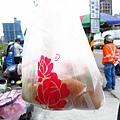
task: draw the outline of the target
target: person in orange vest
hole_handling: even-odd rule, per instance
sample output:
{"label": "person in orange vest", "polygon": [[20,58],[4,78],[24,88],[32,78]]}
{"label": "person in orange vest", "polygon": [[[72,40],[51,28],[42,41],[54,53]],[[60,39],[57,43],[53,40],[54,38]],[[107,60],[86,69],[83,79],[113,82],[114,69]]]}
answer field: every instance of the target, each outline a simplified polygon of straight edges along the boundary
{"label": "person in orange vest", "polygon": [[113,42],[113,37],[110,35],[106,35],[104,38],[103,54],[102,63],[104,66],[104,72],[107,83],[106,82],[106,87],[103,88],[104,91],[110,91],[115,89],[116,81],[115,67],[118,63],[119,52],[117,47]]}

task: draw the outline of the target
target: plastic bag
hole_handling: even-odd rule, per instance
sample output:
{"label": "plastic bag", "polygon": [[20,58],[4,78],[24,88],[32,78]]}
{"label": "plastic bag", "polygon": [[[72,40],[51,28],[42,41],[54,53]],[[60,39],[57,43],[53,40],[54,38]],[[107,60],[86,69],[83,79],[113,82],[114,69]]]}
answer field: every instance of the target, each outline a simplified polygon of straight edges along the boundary
{"label": "plastic bag", "polygon": [[14,90],[10,91],[3,93],[0,94],[0,116],[6,120],[17,120],[24,112],[25,106],[26,108],[26,103],[22,98],[21,94],[21,90]]}
{"label": "plastic bag", "polygon": [[77,15],[75,10],[71,7],[77,3],[73,0],[70,2],[67,0],[50,0],[52,1],[45,0],[41,0],[38,5],[35,9],[34,16],[31,18],[34,18],[29,27],[26,36],[24,44],[23,56],[22,61],[22,81],[23,85],[22,90],[22,96],[24,100],[40,107],[44,109],[55,110],[66,110],[75,108],[76,109],[83,109],[81,110],[88,109],[99,109],[104,101],[104,95],[102,89],[102,76],[98,69],[93,55],[87,39],[80,21],[79,15]]}

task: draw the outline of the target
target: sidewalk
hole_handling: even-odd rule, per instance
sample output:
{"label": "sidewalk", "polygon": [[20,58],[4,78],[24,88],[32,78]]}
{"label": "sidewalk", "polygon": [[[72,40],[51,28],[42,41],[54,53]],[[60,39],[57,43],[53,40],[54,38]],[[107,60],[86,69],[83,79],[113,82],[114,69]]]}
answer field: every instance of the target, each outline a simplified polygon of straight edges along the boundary
{"label": "sidewalk", "polygon": [[[105,94],[105,102],[101,107],[99,110],[93,110],[89,111],[85,110],[76,110],[76,109],[64,111],[52,111],[44,110],[40,108],[35,107],[34,114],[33,112],[33,117],[34,119],[32,120],[117,120],[117,115],[119,103],[120,95],[120,86],[119,88],[120,84],[120,80],[117,79],[117,82],[116,89],[111,92],[111,93],[106,91],[104,92]],[[104,85],[106,81],[104,75],[104,74],[105,73],[101,72],[104,79]]]}

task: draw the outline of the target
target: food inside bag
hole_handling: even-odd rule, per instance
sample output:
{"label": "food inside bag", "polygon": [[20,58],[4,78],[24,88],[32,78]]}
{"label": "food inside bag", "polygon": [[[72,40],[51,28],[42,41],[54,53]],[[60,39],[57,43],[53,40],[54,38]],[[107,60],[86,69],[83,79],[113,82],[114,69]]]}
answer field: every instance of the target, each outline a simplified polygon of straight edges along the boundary
{"label": "food inside bag", "polygon": [[50,1],[46,0],[40,0],[38,5],[35,9],[33,16],[33,21],[31,22],[31,26],[27,29],[27,33],[25,38],[23,55],[22,62],[22,84],[23,82],[22,91],[22,96],[24,100],[31,103],[44,109],[53,110],[66,110],[76,108],[74,109],[87,110],[92,110],[99,109],[104,102],[104,95],[102,89],[102,82],[103,78],[97,66],[86,36],[80,21],[79,15],[76,12],[76,10],[72,9],[75,4],[78,4],[74,0],[70,1],[66,0],[54,0]]}

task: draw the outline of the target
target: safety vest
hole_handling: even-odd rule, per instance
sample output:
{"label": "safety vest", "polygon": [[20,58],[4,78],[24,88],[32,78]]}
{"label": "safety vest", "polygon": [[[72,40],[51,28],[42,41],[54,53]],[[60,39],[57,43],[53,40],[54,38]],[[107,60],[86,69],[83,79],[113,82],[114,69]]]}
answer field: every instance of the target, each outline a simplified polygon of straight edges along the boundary
{"label": "safety vest", "polygon": [[119,57],[119,52],[117,48],[113,43],[109,43],[109,44],[104,45],[103,50],[103,54],[102,63],[104,64],[109,62],[113,64],[115,64],[116,60],[117,62]]}

